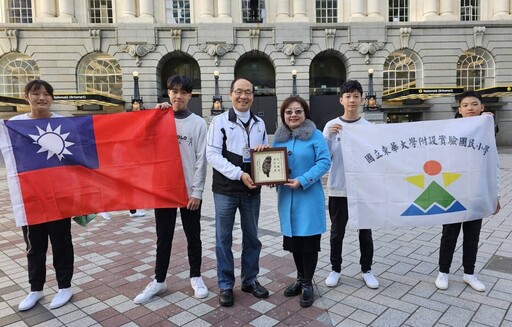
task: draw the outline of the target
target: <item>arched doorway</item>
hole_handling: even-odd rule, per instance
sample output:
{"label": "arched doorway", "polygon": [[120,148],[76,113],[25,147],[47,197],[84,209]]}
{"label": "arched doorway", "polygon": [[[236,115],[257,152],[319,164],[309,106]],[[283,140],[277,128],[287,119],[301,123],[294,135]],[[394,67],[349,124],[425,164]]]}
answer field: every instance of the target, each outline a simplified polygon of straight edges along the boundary
{"label": "arched doorway", "polygon": [[235,66],[235,78],[242,77],[248,78],[253,84],[255,89],[254,100],[251,110],[265,122],[266,128],[268,134],[274,134],[277,127],[277,100],[275,88],[275,69],[271,62],[266,55],[260,52],[254,51],[242,56],[237,62]]}
{"label": "arched doorway", "polygon": [[339,52],[333,50],[330,50],[319,53],[312,61],[310,67],[310,78],[309,82],[310,88],[310,97],[311,117],[318,129],[322,130],[326,123],[330,120],[342,114],[343,110],[339,102],[339,86],[346,81],[346,69]]}
{"label": "arched doorway", "polygon": [[197,62],[193,57],[186,53],[177,51],[166,54],[163,58],[162,58],[157,67],[157,73],[159,81],[159,93],[158,102],[168,102],[169,98],[167,92],[167,79],[172,76],[177,74],[186,76],[190,78],[193,84],[193,88],[192,97],[189,102],[188,109],[192,112],[202,117],[201,85],[200,68]]}

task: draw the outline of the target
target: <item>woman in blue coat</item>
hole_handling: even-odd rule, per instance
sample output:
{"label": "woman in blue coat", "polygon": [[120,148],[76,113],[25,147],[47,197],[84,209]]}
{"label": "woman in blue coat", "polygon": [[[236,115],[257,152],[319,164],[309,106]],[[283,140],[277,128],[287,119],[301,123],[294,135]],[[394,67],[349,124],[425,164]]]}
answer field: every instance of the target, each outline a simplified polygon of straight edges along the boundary
{"label": "woman in blue coat", "polygon": [[280,110],[282,124],[277,130],[274,136],[273,147],[286,147],[288,156],[289,178],[288,183],[278,186],[278,207],[281,229],[283,236],[283,249],[292,252],[297,271],[297,280],[285,289],[284,295],[289,297],[301,294],[300,303],[301,307],[310,307],[314,300],[312,280],[317,264],[321,236],[326,230],[325,197],[322,186],[321,178],[330,169],[330,157],[327,145],[321,131],[317,130],[315,125],[310,119],[310,111],[307,102],[299,96],[291,96],[283,101]]}

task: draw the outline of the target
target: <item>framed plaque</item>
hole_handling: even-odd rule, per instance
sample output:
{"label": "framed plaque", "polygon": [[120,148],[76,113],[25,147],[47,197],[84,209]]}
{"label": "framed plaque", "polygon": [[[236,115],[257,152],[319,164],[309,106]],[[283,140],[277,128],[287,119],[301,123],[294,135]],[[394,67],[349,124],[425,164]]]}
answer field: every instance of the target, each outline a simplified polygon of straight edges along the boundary
{"label": "framed plaque", "polygon": [[270,148],[257,152],[251,149],[251,166],[253,182],[257,185],[262,185],[283,184],[287,182],[289,177],[287,155],[287,147],[277,147],[275,148]]}

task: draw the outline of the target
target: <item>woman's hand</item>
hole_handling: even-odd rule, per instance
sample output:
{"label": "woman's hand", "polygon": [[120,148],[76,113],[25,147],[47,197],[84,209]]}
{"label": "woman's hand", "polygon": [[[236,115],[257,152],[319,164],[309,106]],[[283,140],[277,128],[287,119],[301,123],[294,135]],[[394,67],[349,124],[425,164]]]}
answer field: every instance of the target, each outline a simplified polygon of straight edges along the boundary
{"label": "woman's hand", "polygon": [[286,186],[290,187],[291,189],[295,189],[301,186],[300,182],[296,179],[289,179],[287,183],[283,184]]}

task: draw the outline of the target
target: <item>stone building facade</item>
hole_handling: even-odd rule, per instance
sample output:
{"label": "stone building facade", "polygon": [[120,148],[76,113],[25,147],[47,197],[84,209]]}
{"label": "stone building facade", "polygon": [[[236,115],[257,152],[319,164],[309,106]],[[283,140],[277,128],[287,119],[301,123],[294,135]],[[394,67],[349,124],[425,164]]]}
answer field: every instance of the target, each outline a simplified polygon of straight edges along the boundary
{"label": "stone building facade", "polygon": [[[485,97],[487,108],[494,112],[500,126],[498,144],[512,145],[512,48],[510,41],[512,26],[512,3],[508,0],[277,0],[0,0],[0,116],[6,118],[26,109],[21,99],[23,86],[30,79],[43,78],[56,88],[58,108],[68,114],[101,113],[129,109],[134,99],[142,98],[144,107],[149,108],[166,99],[166,78],[175,73],[186,74],[193,79],[195,90],[191,105],[193,110],[206,118],[216,113],[213,101],[222,97],[224,109],[230,106],[228,95],[230,83],[237,76],[248,76],[256,86],[255,112],[265,120],[271,134],[278,123],[278,106],[284,98],[295,92],[309,100],[315,121],[320,128],[329,119],[341,113],[337,100],[338,85],[348,79],[358,79],[368,90],[370,71],[373,83],[369,96],[377,96],[378,108],[363,109],[367,119],[377,122],[396,122],[453,118],[456,108],[456,94],[465,89],[479,89]],[[135,73],[140,94],[134,91]]]}

